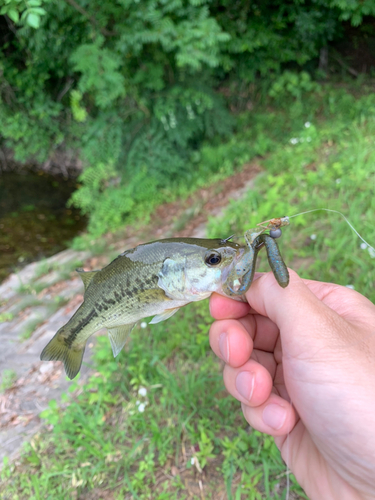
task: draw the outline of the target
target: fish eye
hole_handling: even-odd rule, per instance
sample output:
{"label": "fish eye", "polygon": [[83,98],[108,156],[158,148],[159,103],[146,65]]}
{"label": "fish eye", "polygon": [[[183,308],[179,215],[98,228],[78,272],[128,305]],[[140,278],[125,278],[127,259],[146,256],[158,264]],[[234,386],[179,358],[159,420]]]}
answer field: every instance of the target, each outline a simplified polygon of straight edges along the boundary
{"label": "fish eye", "polygon": [[218,252],[214,251],[211,251],[207,253],[205,257],[205,263],[209,266],[213,266],[218,265],[221,261],[221,256]]}

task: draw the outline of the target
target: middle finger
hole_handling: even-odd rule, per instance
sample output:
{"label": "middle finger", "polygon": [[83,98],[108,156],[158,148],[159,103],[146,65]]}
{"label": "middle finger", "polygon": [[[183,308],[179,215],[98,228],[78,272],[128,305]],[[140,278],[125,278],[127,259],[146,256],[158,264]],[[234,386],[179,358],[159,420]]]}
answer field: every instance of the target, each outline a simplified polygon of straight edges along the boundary
{"label": "middle finger", "polygon": [[279,336],[279,329],[275,323],[267,317],[257,314],[249,314],[237,320],[242,324],[252,337],[255,349],[257,349],[269,352],[274,352]]}

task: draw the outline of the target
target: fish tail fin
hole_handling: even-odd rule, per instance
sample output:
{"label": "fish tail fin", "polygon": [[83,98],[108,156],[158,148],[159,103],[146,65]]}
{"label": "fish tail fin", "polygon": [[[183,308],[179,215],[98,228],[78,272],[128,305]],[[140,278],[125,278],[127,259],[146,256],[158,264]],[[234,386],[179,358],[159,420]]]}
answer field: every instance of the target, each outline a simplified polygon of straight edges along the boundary
{"label": "fish tail fin", "polygon": [[69,379],[73,379],[78,373],[81,367],[85,346],[79,349],[73,349],[67,346],[63,338],[59,335],[60,331],[59,331],[44,348],[39,358],[44,361],[61,360],[64,364],[65,372]]}

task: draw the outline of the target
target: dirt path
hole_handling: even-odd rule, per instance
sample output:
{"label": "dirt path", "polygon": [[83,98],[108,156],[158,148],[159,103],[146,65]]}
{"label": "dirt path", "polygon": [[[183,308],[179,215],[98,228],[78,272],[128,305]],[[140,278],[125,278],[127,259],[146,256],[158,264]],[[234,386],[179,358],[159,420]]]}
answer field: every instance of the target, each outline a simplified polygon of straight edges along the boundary
{"label": "dirt path", "polygon": [[[57,330],[67,321],[83,301],[83,286],[74,269],[83,264],[86,269],[101,268],[112,259],[106,254],[94,256],[87,252],[66,250],[44,261],[31,264],[18,273],[10,276],[0,286],[0,459],[1,464],[4,456],[16,457],[24,441],[37,431],[41,424],[39,413],[47,407],[49,401],[60,396],[69,386],[60,362],[41,362],[39,358],[40,352]],[[127,228],[120,234],[106,237],[108,247],[112,246],[112,254],[119,253],[142,242],[174,236],[204,237],[206,223],[209,216],[219,216],[229,200],[241,197],[253,184],[254,178],[260,171],[258,164],[253,163],[245,166],[240,172],[208,188],[200,190],[182,203],[177,201],[163,205],[156,210],[151,224],[140,229]],[[80,379],[82,384],[90,373],[90,352],[94,344],[90,342],[84,356],[84,363]]]}

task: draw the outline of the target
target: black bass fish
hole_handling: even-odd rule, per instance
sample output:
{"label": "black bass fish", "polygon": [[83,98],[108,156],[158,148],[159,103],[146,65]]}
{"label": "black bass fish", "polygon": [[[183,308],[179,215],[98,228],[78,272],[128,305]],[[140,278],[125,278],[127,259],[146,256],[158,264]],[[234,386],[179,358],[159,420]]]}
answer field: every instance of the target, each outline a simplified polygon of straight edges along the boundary
{"label": "black bass fish", "polygon": [[80,369],[87,339],[95,332],[106,326],[114,357],[119,354],[136,322],[145,317],[154,316],[150,323],[154,324],[167,319],[188,303],[205,299],[214,292],[240,300],[251,284],[254,275],[257,253],[262,246],[266,246],[268,257],[271,267],[281,286],[285,287],[288,283],[288,272],[280,254],[275,240],[266,234],[261,234],[265,229],[245,234],[247,245],[243,246],[225,239],[201,239],[187,238],[165,239],[140,245],[123,253],[101,270],[86,272],[77,268],[85,288],[84,301],[72,317],[55,335],[41,353],[41,360],[62,360],[67,376],[71,379],[77,375]]}

